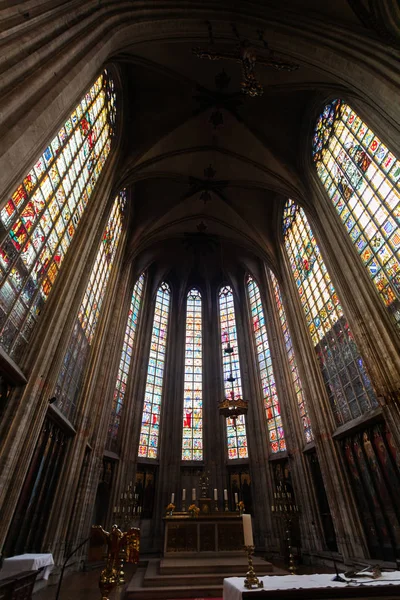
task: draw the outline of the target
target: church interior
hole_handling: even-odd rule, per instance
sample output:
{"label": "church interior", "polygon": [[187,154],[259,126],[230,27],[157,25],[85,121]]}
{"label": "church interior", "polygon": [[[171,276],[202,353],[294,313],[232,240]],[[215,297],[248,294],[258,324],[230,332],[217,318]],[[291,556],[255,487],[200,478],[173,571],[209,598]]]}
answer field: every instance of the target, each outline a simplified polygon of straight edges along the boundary
{"label": "church interior", "polygon": [[394,569],[400,565],[400,102],[400,6],[397,0],[342,0],[321,3],[314,0],[156,0],[152,2],[125,0],[18,0],[0,3],[1,52],[0,145],[0,550],[3,561],[18,555],[51,553],[54,563],[50,579],[56,584],[65,560],[72,554],[65,577],[102,558],[102,544],[93,543],[92,526],[140,530],[140,557],[204,557],[223,562],[231,551],[243,552],[241,516],[251,515],[255,571],[262,562],[355,570],[371,565]]}

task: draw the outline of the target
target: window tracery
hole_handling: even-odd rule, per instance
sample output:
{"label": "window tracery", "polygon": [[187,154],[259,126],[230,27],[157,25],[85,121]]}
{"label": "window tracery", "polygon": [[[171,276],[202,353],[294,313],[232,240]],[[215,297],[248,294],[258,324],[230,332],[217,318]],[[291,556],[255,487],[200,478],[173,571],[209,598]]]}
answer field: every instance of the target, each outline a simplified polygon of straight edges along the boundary
{"label": "window tracery", "polygon": [[[224,389],[225,395],[234,394],[234,398],[242,398],[242,388],[236,323],[233,294],[232,290],[230,286],[223,286],[219,293],[219,307],[220,325],[221,343]],[[248,458],[246,427],[244,415],[240,415],[235,421],[229,418],[226,419],[228,454],[229,459]],[[229,353],[225,352],[228,346],[233,350]],[[227,380],[232,377],[235,379],[232,383]]]}
{"label": "window tracery", "polygon": [[272,361],[261,298],[258,285],[252,277],[248,274],[247,281],[247,289],[250,307],[251,317],[251,324],[254,338],[259,370],[261,385],[262,389],[269,436],[269,442],[272,453],[276,453],[286,450],[286,444],[284,430],[282,424],[281,412],[272,365]]}
{"label": "window tracery", "polygon": [[297,287],[309,330],[317,355],[337,426],[347,422],[367,412],[378,405],[373,388],[346,318],[337,293],[331,281],[330,277],[303,209],[295,204],[292,200],[288,200],[285,206],[283,221],[284,241],[291,268]]}
{"label": "window tracery", "polygon": [[41,310],[53,286],[79,223],[109,154],[116,113],[116,100],[113,81],[105,70],[81,100],[65,123],[40,156],[0,212],[0,313],[1,345],[14,358],[18,358],[29,340]]}
{"label": "window tracery", "polygon": [[324,107],[315,129],[312,152],[318,175],[337,211],[381,299],[397,326],[400,327],[400,233],[399,229],[400,215],[400,162],[351,108],[339,98]]}
{"label": "window tracery", "polygon": [[274,273],[269,269],[268,271],[272,284],[280,321],[284,338],[286,350],[288,358],[291,375],[296,395],[299,412],[303,427],[306,443],[313,441],[313,436],[310,419],[308,413],[299,373],[295,356],[291,337],[286,316],[279,285]]}
{"label": "window tracery", "polygon": [[68,419],[72,420],[75,413],[77,400],[79,395],[91,344],[93,340],[109,278],[119,242],[122,229],[123,213],[126,200],[125,191],[121,191],[119,195],[115,198],[107,224],[103,232],[100,244],[84,295],[78,313],[58,377],[54,394],[57,398],[57,406]]}
{"label": "window tracery", "polygon": [[167,283],[163,282],[157,291],[152,331],[150,352],[147,373],[143,411],[138,454],[139,457],[156,459],[158,456],[158,450],[160,427],[160,418],[165,365],[167,336],[171,291]]}
{"label": "window tracery", "polygon": [[187,295],[185,359],[184,403],[183,412],[183,429],[182,452],[182,460],[202,460],[203,456],[202,383],[202,300],[200,292],[194,288]]}
{"label": "window tracery", "polygon": [[115,451],[122,411],[123,407],[133,351],[134,343],[141,305],[142,293],[146,275],[142,273],[136,282],[133,290],[127,322],[120,361],[114,393],[111,415],[106,445],[109,450]]}

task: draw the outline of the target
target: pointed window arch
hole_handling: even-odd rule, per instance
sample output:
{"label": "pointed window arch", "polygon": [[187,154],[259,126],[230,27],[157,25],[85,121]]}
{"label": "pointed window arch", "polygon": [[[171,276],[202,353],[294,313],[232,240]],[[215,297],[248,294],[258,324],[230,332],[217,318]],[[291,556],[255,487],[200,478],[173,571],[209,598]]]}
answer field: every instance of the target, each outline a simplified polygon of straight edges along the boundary
{"label": "pointed window arch", "polygon": [[259,288],[252,276],[248,275],[247,280],[247,289],[250,307],[251,317],[251,322],[259,368],[259,372],[263,396],[268,428],[270,448],[273,454],[286,450],[286,446],[284,430],[282,424],[281,413],[273,370],[272,361],[268,340],[263,308]]}
{"label": "pointed window arch", "polygon": [[[225,396],[234,394],[235,398],[242,398],[242,388],[235,313],[233,294],[232,290],[230,286],[223,286],[219,293],[219,306],[220,326],[222,359],[224,386]],[[240,415],[236,421],[236,428],[234,421],[229,418],[226,419],[228,454],[229,459],[248,458],[246,427],[244,415]],[[229,382],[227,378],[233,378],[234,382]],[[233,350],[230,352],[226,352],[228,347]]]}
{"label": "pointed window arch", "polygon": [[202,407],[202,379],[203,375],[202,350],[202,300],[200,292],[194,288],[189,291],[187,295],[185,359],[185,372],[183,418],[182,460],[203,460],[203,430]]}
{"label": "pointed window arch", "polygon": [[163,389],[165,366],[167,335],[169,314],[171,293],[169,285],[164,281],[157,290],[149,359],[146,382],[144,403],[140,436],[138,457],[157,459],[158,455],[161,406]]}
{"label": "pointed window arch", "polygon": [[0,212],[1,243],[0,248],[0,337],[2,346],[13,358],[18,358],[29,340],[41,310],[53,286],[79,223],[109,154],[115,121],[116,101],[113,81],[105,70],[81,100],[65,123],[36,161]]}
{"label": "pointed window arch", "polygon": [[122,229],[123,211],[126,200],[125,191],[121,191],[114,201],[107,224],[103,232],[100,244],[78,314],[63,361],[62,367],[59,374],[54,393],[57,398],[57,406],[68,419],[72,420],[75,413],[77,402],[79,396],[91,345],[93,340],[113,263],[119,242]]}
{"label": "pointed window arch", "polygon": [[313,141],[313,158],[316,165],[318,175],[337,211],[381,299],[397,326],[400,327],[400,233],[399,229],[400,215],[400,162],[351,108],[339,98],[324,107],[316,125]]}
{"label": "pointed window arch", "polygon": [[119,429],[128,380],[133,351],[134,343],[141,305],[142,294],[146,275],[142,273],[136,282],[133,290],[125,333],[120,361],[114,393],[111,415],[106,444],[107,449],[113,451],[117,451],[117,441]]}
{"label": "pointed window arch", "polygon": [[268,268],[268,273],[272,283],[275,298],[285,343],[289,364],[292,379],[297,399],[300,416],[303,426],[306,443],[313,441],[313,436],[310,419],[309,418],[303,390],[295,356],[291,337],[283,304],[279,285],[277,280],[272,271]]}
{"label": "pointed window arch", "polygon": [[333,285],[303,209],[296,205],[292,200],[288,200],[285,206],[283,224],[286,251],[298,290],[312,340],[314,344],[336,423],[340,425],[357,417],[378,405],[372,386],[335,289]]}

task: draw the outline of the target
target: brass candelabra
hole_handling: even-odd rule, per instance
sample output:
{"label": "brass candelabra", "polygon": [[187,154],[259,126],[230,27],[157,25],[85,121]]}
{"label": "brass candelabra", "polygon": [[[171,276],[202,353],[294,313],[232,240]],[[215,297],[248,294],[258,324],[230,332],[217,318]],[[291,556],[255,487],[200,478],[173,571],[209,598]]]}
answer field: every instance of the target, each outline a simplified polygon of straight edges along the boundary
{"label": "brass candelabra", "polygon": [[248,589],[252,589],[263,588],[263,582],[258,579],[255,573],[253,565],[253,561],[252,556],[254,553],[255,545],[247,545],[243,547],[247,553],[248,563],[248,569],[244,583],[244,586]]}
{"label": "brass candelabra", "polygon": [[292,492],[288,491],[286,484],[281,484],[277,486],[274,496],[275,504],[271,505],[271,510],[274,516],[283,519],[285,528],[285,539],[288,552],[289,562],[289,571],[291,575],[294,575],[296,570],[292,546],[292,522],[299,517],[299,508],[296,503]]}

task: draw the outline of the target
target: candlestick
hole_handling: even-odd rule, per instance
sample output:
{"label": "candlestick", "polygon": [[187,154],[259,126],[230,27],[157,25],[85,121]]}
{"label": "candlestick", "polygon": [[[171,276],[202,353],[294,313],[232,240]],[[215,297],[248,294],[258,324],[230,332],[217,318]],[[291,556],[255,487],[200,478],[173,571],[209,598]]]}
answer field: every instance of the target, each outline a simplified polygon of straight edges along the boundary
{"label": "candlestick", "polygon": [[227,489],[224,489],[224,501],[227,501],[228,499],[228,494]]}
{"label": "candlestick", "polygon": [[186,499],[186,489],[184,489],[186,488],[182,489],[182,501],[185,501]]}
{"label": "candlestick", "polygon": [[238,504],[238,494],[236,491],[234,495],[235,503],[236,508]]}
{"label": "candlestick", "polygon": [[214,500],[217,501],[218,499],[218,495],[216,487],[214,490]]}
{"label": "candlestick", "polygon": [[242,517],[243,527],[244,541],[244,545],[247,546],[252,546],[254,545],[253,540],[252,523],[250,514],[243,514]]}
{"label": "candlestick", "polygon": [[196,501],[196,490],[194,487],[192,490],[192,501]]}
{"label": "candlestick", "polygon": [[253,565],[252,556],[254,552],[254,545],[248,545],[250,546],[245,545],[244,548],[247,553],[248,561],[248,569],[244,583],[244,586],[249,589],[263,588],[263,582],[259,580],[256,576]]}
{"label": "candlestick", "polygon": [[171,493],[171,504],[175,504],[174,503],[175,494],[173,493]]}

